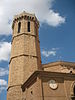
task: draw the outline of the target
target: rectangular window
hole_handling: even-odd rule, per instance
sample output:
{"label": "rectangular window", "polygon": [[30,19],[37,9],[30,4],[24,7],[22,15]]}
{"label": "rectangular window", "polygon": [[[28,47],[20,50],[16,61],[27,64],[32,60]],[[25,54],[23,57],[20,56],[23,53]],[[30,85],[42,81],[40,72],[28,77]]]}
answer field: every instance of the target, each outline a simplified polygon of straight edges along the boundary
{"label": "rectangular window", "polygon": [[18,25],[18,33],[20,33],[21,27],[21,22],[19,22]]}
{"label": "rectangular window", "polygon": [[30,32],[30,22],[28,22],[28,32]]}

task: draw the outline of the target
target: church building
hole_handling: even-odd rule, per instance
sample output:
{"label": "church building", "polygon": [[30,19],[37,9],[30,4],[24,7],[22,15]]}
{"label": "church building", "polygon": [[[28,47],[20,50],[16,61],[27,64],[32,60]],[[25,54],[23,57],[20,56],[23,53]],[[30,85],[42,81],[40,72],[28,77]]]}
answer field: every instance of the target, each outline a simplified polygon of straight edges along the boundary
{"label": "church building", "polygon": [[7,94],[7,100],[75,100],[75,63],[69,62],[59,61],[46,64],[42,64],[41,61],[40,47],[39,34],[38,32],[39,28],[39,22],[35,15],[35,14],[26,13],[25,10],[24,12],[18,15],[14,16],[14,19],[12,25],[13,32],[12,35],[12,42],[11,55],[9,65],[9,76]]}

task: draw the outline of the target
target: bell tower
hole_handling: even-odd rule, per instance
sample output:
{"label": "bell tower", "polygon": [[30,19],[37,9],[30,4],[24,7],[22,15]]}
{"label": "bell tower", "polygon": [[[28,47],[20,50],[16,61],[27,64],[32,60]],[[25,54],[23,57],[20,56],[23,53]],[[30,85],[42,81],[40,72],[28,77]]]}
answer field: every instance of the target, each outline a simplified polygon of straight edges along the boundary
{"label": "bell tower", "polygon": [[9,74],[8,87],[7,96],[7,100],[21,100],[21,96],[22,92],[21,86],[31,75],[33,73],[38,70],[41,70],[41,57],[40,52],[39,37],[38,35],[39,23],[35,15],[33,14],[31,14],[24,12],[20,14],[15,16],[13,22],[12,26],[13,32],[12,37],[12,41],[11,56],[9,66]]}

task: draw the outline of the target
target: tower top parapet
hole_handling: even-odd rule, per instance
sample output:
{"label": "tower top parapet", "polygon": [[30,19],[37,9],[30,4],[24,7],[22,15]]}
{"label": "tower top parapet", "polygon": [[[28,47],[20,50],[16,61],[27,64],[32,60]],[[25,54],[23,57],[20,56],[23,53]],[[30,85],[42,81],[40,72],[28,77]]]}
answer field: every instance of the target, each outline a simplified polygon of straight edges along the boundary
{"label": "tower top parapet", "polygon": [[19,21],[23,19],[36,22],[36,23],[38,26],[39,28],[39,22],[35,15],[36,14],[31,14],[24,11],[23,12],[19,14],[14,16],[13,24],[12,25],[12,29],[14,24],[16,21]]}

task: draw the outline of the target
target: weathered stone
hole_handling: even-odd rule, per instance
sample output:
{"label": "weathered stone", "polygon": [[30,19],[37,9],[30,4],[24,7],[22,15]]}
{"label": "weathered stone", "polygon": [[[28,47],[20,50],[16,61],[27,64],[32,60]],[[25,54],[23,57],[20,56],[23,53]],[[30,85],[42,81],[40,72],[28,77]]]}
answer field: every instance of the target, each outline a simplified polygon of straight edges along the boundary
{"label": "weathered stone", "polygon": [[[9,67],[9,77],[7,95],[7,100],[75,100],[75,63],[67,62],[62,62],[62,61],[45,64],[41,64],[40,46],[39,41],[39,37],[38,33],[39,23],[35,15],[33,14],[29,14],[25,12],[24,12],[20,14],[15,16],[13,22],[12,29],[13,27],[12,44],[11,55]],[[30,22],[30,32],[28,32],[28,22]],[[21,27],[17,25],[19,24],[17,23],[21,23]],[[50,83],[51,81],[56,82],[54,83]],[[18,28],[20,32],[18,34]]]}

